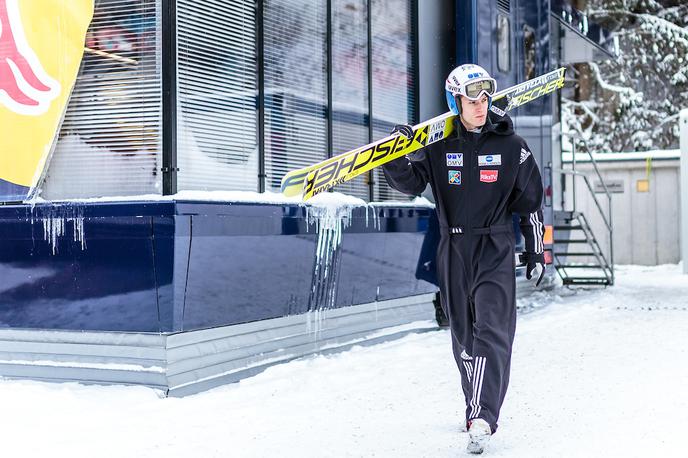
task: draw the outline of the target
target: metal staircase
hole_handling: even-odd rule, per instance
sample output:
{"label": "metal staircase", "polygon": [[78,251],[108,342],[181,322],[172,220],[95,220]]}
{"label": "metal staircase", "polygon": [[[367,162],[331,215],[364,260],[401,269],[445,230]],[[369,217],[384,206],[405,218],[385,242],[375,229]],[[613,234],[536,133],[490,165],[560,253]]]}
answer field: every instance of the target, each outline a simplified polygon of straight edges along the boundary
{"label": "metal staircase", "polygon": [[[607,212],[604,212],[591,185],[587,175],[576,170],[576,157],[575,142],[573,142],[572,163],[572,169],[558,170],[561,174],[571,176],[573,210],[554,211],[554,244],[553,259],[556,270],[565,285],[570,286],[594,285],[599,286],[609,286],[614,284],[612,215],[611,196],[603,180],[593,156],[588,153],[590,161],[605,192],[608,201]],[[605,254],[602,249],[585,215],[576,209],[576,180],[583,180],[601,216],[608,234],[609,248]]]}
{"label": "metal staircase", "polygon": [[613,285],[614,281],[613,267],[607,260],[584,214],[580,212],[568,211],[559,211],[554,214],[554,231],[555,239],[553,256],[555,267],[565,285],[599,285],[604,286]]}

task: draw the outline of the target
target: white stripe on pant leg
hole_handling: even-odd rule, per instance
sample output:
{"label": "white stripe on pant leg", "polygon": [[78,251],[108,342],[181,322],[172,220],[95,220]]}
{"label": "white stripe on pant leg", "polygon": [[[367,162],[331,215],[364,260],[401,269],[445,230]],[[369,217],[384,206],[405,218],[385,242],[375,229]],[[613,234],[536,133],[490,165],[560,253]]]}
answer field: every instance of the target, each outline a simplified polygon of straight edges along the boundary
{"label": "white stripe on pant leg", "polygon": [[480,402],[483,384],[484,378],[484,374],[486,363],[486,358],[483,357],[482,360],[480,378],[480,382],[478,386],[477,400],[476,405],[477,403],[477,409],[476,418],[480,413],[481,409]]}
{"label": "white stripe on pant leg", "polygon": [[[472,390],[472,396],[470,402],[471,411],[469,415],[469,419],[472,419],[475,411],[475,404],[474,406],[475,398],[475,378],[473,379]],[[478,359],[474,357],[474,364],[478,364]]]}
{"label": "white stripe on pant leg", "polygon": [[[472,397],[470,402],[471,410],[469,417],[469,419],[474,418],[475,412],[477,408],[475,404],[476,398],[475,396],[477,391],[476,389],[477,377],[474,376],[472,386]],[[474,359],[475,371],[476,376],[480,373],[478,365],[480,364],[480,357],[475,357]]]}
{"label": "white stripe on pant leg", "polygon": [[480,402],[482,389],[484,378],[484,373],[486,362],[486,358],[481,356],[479,366],[475,370],[475,377],[473,377],[477,380],[475,392],[473,393],[475,400],[474,404],[476,409],[475,413],[474,418],[479,416],[481,409]]}
{"label": "white stripe on pant leg", "polygon": [[469,355],[466,353],[465,349],[463,349],[460,356],[461,358],[467,373],[469,384],[472,378],[472,370],[473,358]]}
{"label": "white stripe on pant leg", "polygon": [[486,359],[485,357],[474,357],[475,364],[473,386],[473,397],[471,401],[471,412],[470,419],[476,418],[481,412],[480,400],[482,389]]}
{"label": "white stripe on pant leg", "polygon": [[473,379],[471,406],[471,413],[468,418],[475,418],[478,407],[477,402],[476,404],[477,385],[479,382],[480,370],[480,366],[482,359],[481,357],[474,357],[474,372],[475,376]]}
{"label": "white stripe on pant leg", "polygon": [[480,372],[479,377],[476,371],[476,378],[478,379],[478,383],[476,385],[476,392],[473,394],[476,398],[475,404],[477,409],[475,416],[476,418],[480,414],[481,408],[480,404],[482,388],[484,380],[484,372],[486,361],[485,357],[481,357],[480,366],[479,365]]}

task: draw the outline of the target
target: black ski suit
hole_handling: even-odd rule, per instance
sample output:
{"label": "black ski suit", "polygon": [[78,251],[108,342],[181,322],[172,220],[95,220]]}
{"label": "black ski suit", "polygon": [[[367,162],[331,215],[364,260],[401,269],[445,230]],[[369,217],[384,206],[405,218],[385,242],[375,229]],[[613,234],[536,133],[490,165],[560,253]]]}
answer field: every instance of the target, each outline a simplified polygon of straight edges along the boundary
{"label": "black ski suit", "polygon": [[539,169],[525,141],[514,133],[512,121],[507,115],[500,118],[491,113],[481,133],[467,132],[457,118],[455,122],[455,135],[430,145],[410,155],[385,164],[383,170],[389,185],[403,193],[418,195],[430,184],[435,199],[441,234],[437,250],[437,271],[442,305],[450,324],[454,356],[461,374],[462,386],[467,406],[465,419],[483,418],[496,431],[499,413],[508,386],[512,345],[516,325],[514,237],[512,213],[518,213],[528,252],[542,254],[544,229],[541,208],[543,188]]}

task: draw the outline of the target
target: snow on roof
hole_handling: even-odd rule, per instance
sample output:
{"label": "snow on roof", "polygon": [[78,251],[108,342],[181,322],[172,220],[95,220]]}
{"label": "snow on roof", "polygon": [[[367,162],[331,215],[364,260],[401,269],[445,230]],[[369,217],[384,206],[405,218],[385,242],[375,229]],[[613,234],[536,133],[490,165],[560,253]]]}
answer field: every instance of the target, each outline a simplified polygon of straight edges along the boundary
{"label": "snow on roof", "polygon": [[279,193],[267,191],[262,193],[250,191],[181,191],[173,195],[165,195],[149,194],[125,196],[110,196],[78,199],[56,200],[46,200],[39,197],[26,203],[39,204],[63,202],[78,203],[138,202],[143,201],[158,201],[162,202],[177,201],[244,203],[311,206],[321,208],[348,208],[372,206],[379,207],[385,206],[394,207],[423,207],[434,208],[433,204],[424,197],[419,197],[409,201],[396,201],[374,202],[367,203],[362,199],[346,194],[335,192],[322,193],[317,195],[305,202],[299,197],[287,197]]}
{"label": "snow on roof", "polygon": [[[645,160],[649,158],[662,160],[675,159],[680,159],[681,155],[679,148],[670,150],[657,150],[630,152],[618,152],[596,153],[591,153],[596,162],[619,161]],[[577,152],[576,155],[576,162],[590,162],[590,156],[586,153]],[[566,163],[572,162],[572,152],[562,152],[562,161]]]}

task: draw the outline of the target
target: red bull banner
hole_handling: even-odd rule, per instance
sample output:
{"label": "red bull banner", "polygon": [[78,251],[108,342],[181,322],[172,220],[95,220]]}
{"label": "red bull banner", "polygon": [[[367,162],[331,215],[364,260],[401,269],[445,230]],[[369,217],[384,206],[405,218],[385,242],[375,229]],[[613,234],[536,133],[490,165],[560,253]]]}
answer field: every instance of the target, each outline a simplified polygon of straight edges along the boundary
{"label": "red bull banner", "polygon": [[85,34],[93,16],[94,0],[0,0],[0,201],[24,200],[36,185],[43,172],[76,79],[84,50]]}

